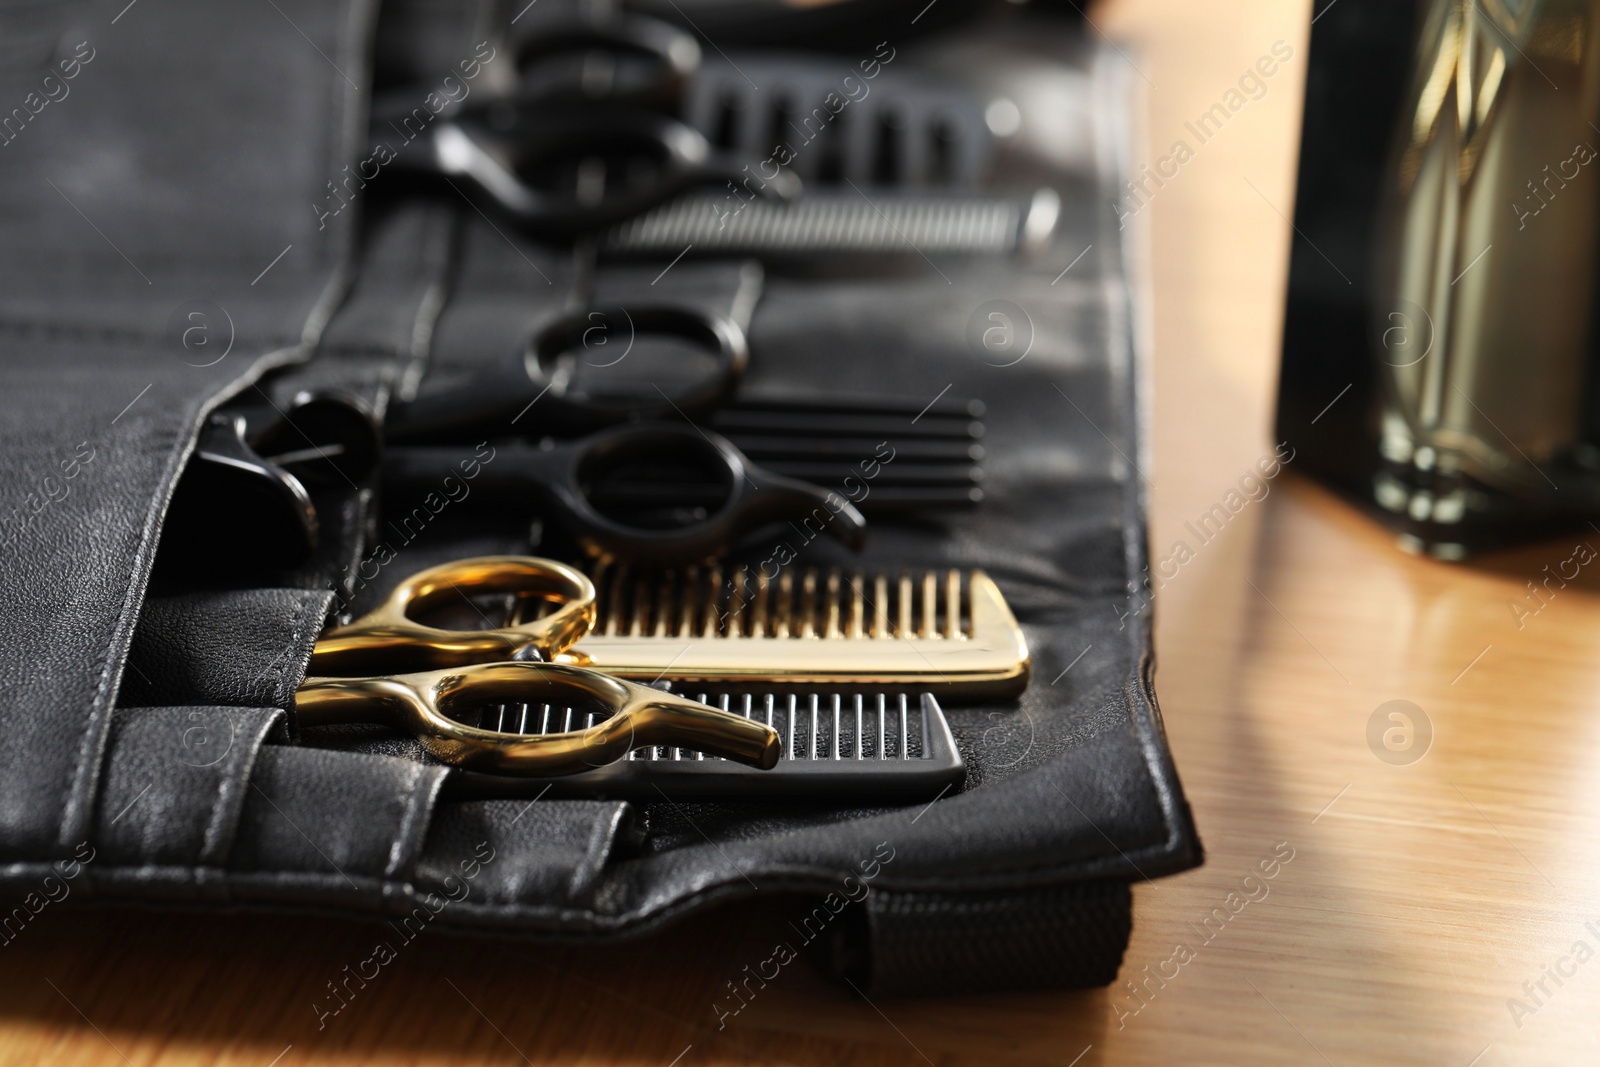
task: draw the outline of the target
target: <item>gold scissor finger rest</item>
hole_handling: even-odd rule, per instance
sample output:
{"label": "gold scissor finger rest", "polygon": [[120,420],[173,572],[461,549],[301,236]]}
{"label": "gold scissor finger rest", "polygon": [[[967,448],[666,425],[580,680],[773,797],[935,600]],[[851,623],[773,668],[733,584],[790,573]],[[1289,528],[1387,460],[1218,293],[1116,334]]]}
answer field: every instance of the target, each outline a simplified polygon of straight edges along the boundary
{"label": "gold scissor finger rest", "polygon": [[[304,726],[375,721],[411,731],[434,756],[453,765],[479,771],[554,776],[579,773],[612,763],[640,747],[667,746],[696,750],[763,769],[775,766],[781,754],[781,739],[773,728],[684,698],[580,668],[556,664],[510,661],[399,675],[356,678],[309,678],[296,694],[297,719]],[[505,733],[465,725],[450,714],[485,705],[532,702],[568,705],[615,713],[587,730],[537,736]]]}
{"label": "gold scissor finger rest", "polygon": [[[331,629],[315,645],[308,672],[313,675],[374,675],[382,672],[436,669],[503,660],[554,659],[591,629],[595,616],[595,590],[589,579],[576,569],[554,561],[522,556],[490,556],[467,559],[423,570],[402,582],[378,608],[348,625]],[[549,601],[559,606],[549,615],[513,626],[477,631],[446,630],[418,623],[411,613],[456,604],[481,594],[510,594]]]}

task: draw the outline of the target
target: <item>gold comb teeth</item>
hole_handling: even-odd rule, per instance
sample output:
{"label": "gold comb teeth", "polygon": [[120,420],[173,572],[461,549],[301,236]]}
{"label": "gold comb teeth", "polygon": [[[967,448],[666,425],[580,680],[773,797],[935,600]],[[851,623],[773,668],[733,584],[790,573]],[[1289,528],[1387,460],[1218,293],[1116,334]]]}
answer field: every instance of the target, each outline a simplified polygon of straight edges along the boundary
{"label": "gold comb teeth", "polygon": [[949,697],[1002,698],[1015,696],[1027,686],[1030,664],[1025,638],[996,584],[983,571],[906,571],[895,575],[831,569],[784,570],[775,577],[748,568],[692,567],[677,571],[643,571],[601,563],[592,573],[599,600],[597,626],[571,653],[571,660],[620,677],[651,682],[660,680],[721,686],[745,684],[871,688],[911,686]]}

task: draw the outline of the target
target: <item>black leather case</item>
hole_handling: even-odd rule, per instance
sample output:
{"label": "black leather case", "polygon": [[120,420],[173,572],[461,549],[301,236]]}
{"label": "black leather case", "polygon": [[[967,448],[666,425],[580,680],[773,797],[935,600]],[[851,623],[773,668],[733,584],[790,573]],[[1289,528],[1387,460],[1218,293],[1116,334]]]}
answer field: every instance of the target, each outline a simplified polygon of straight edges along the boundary
{"label": "black leather case", "polygon": [[[869,993],[921,993],[1110,982],[1130,932],[1130,882],[1194,866],[1201,852],[1166,746],[1154,697],[1140,480],[1139,373],[1122,236],[1106,206],[1121,178],[1125,85],[1092,48],[1063,41],[1062,60],[1081,69],[1081,96],[1062,118],[1081,130],[1084,158],[1063,173],[1064,217],[1053,246],[1037,261],[920,264],[892,273],[769,277],[752,321],[750,391],[828,390],[981,397],[988,406],[986,503],[976,511],[877,521],[862,566],[980,566],[998,581],[1028,634],[1035,675],[1020,703],[948,709],[970,775],[962,791],[902,807],[821,804],[478,798],[404,739],[360,734],[307,741],[293,728],[293,692],[335,600],[359,611],[411,570],[463,555],[530,549],[525,523],[445,514],[414,540],[391,529],[365,485],[320,490],[324,546],[306,567],[220,588],[149,587],[166,506],[207,413],[233,396],[336,385],[374,406],[501,356],[567,301],[575,284],[566,254],[528,242],[465,204],[426,198],[331,210],[330,184],[365,155],[365,110],[376,79],[435,78],[494,31],[497,7],[390,7],[381,33],[371,0],[285,0],[256,9],[171,0],[122,11],[68,4],[0,12],[5,106],[71,87],[12,128],[0,152],[0,521],[0,885],[22,893],[85,841],[95,850],[80,882],[107,900],[331,910],[569,939],[619,937],[766,890],[828,899],[871,868],[870,891],[827,926],[823,959]],[[659,267],[602,266],[596,285],[610,300],[693,300],[728,310],[738,286],[737,265],[687,260],[654,284]],[[968,318],[989,299],[1011,300],[1031,319],[1032,344],[1022,360],[996,367],[968,344]],[[801,557],[820,564],[857,562],[821,540]],[[368,577],[362,563],[388,538],[397,556]],[[65,80],[64,59],[93,53]]]}

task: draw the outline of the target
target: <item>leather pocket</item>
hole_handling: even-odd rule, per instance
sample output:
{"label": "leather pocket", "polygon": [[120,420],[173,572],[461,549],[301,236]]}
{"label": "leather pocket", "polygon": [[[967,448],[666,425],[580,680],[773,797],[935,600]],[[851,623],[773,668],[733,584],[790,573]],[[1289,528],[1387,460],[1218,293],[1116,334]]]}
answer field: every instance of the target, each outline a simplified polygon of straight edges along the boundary
{"label": "leather pocket", "polygon": [[253,589],[151,597],[146,600],[130,651],[120,702],[123,707],[211,704],[284,709],[292,708],[294,692],[303,678],[309,656],[335,597],[327,590]]}
{"label": "leather pocket", "polygon": [[442,768],[389,758],[291,746],[270,746],[262,750],[244,802],[237,839],[228,862],[232,870],[265,874],[277,888],[292,891],[296,883],[369,901],[375,886],[408,880],[420,855],[435,801],[447,772]]}
{"label": "leather pocket", "polygon": [[[267,371],[303,359],[339,291],[354,213],[320,227],[312,205],[352,155],[366,69],[376,3],[285,0],[283,8],[225,12],[198,0],[177,0],[153,17],[136,7],[108,33],[103,14],[78,5],[54,5],[23,16],[42,20],[40,60],[58,69],[69,52],[76,60],[70,94],[39,113],[0,158],[0,214],[15,223],[0,264],[0,329],[7,345],[0,380],[0,516],[28,518],[7,528],[0,592],[15,621],[0,651],[0,674],[16,681],[0,697],[0,859],[27,861],[65,856],[94,830],[98,786],[118,689],[168,499],[206,413]],[[247,41],[253,62],[241,64],[226,41]]]}
{"label": "leather pocket", "polygon": [[264,742],[274,733],[283,734],[283,712],[268,708],[192,706],[120,709],[114,714],[91,841],[95,854],[94,880],[139,895],[214,895],[220,891],[221,873],[235,843],[250,779]]}

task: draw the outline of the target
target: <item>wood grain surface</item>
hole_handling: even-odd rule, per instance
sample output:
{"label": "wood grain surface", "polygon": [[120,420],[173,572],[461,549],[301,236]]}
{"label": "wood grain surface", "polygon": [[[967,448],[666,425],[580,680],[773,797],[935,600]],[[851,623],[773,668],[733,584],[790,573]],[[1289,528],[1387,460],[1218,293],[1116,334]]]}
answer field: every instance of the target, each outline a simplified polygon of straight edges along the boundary
{"label": "wood grain surface", "polygon": [[[1528,582],[1573,553],[1566,539],[1460,567],[1405,557],[1380,529],[1293,472],[1292,463],[1163,587],[1157,601],[1158,688],[1173,749],[1210,857],[1204,869],[1135,888],[1135,932],[1122,976],[1142,988],[867,1004],[796,963],[720,1032],[708,1005],[728,976],[763,956],[792,910],[781,904],[705,918],[641,943],[601,950],[507,949],[491,940],[419,938],[321,1030],[312,1004],[344,966],[370,954],[371,927],[318,919],[50,909],[0,954],[0,1064],[373,1064],[814,1065],[1228,1063],[1504,1065],[1600,1062],[1600,858],[1600,568],[1588,568],[1533,616],[1512,613]],[[1161,191],[1137,222],[1149,226],[1155,430],[1151,483],[1153,552],[1160,557],[1268,451],[1310,6],[1285,0],[1117,0],[1090,13],[1140,73],[1155,157],[1280,40],[1294,56]],[[1431,744],[1394,734],[1389,762],[1368,741],[1369,719],[1390,700],[1412,701],[1431,725]]]}

